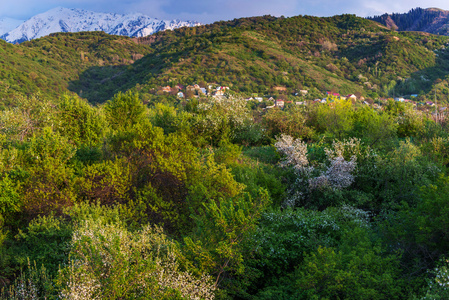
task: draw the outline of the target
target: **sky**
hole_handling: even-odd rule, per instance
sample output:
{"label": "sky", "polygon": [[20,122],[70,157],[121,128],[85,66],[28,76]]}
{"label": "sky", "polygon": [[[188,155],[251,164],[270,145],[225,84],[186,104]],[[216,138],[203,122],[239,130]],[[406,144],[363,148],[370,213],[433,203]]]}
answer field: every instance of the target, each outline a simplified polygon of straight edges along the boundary
{"label": "sky", "polygon": [[362,17],[378,15],[386,13],[402,13],[417,7],[425,8],[434,7],[449,10],[449,0],[398,0],[394,1],[388,0],[350,0],[346,1],[338,0],[0,0],[0,18],[6,17],[25,20],[35,15],[59,6],[69,8],[77,8],[99,12],[108,12],[121,14],[138,12],[159,19],[174,19],[198,21],[204,24],[222,20],[231,20],[235,18],[266,15],[281,16],[289,17],[299,15],[330,16],[348,13]]}

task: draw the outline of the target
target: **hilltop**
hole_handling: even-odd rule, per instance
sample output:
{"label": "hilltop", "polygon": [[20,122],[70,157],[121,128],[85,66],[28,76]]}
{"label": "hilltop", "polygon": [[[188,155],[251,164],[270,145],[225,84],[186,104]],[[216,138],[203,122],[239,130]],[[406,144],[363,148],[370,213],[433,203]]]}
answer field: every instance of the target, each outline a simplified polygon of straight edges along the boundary
{"label": "hilltop", "polygon": [[129,68],[123,68],[123,73],[96,80],[98,69],[92,69],[82,74],[76,85],[94,87],[95,95],[92,100],[103,101],[119,91],[134,89],[146,93],[166,84],[189,84],[202,81],[210,83],[215,82],[230,86],[235,92],[273,94],[275,87],[283,87],[289,94],[301,89],[320,91],[333,90],[345,94],[358,92],[373,98],[403,94],[427,94],[433,87],[433,82],[440,77],[444,81],[445,68],[448,64],[444,49],[449,38],[415,33],[399,33],[382,28],[377,23],[350,15],[344,15],[328,18],[301,16],[290,18],[277,18],[269,16],[240,19],[192,28],[183,28],[173,31],[161,32],[146,38],[137,39],[139,43],[150,46],[154,51],[135,63]]}
{"label": "hilltop", "polygon": [[429,8],[425,9],[417,7],[406,13],[402,13],[384,14],[379,16],[369,17],[368,19],[378,22],[393,30],[406,31],[419,31],[442,35],[449,35],[449,11],[444,10],[437,8]]}
{"label": "hilltop", "polygon": [[[37,15],[20,24],[14,20],[0,20],[0,38],[11,43],[20,43],[48,35],[52,33],[65,32],[103,31],[109,34],[136,37],[142,37],[147,36],[159,31],[170,30],[185,26],[197,26],[201,24],[193,21],[167,20],[160,20],[139,13],[127,14],[100,13],[79,9],[71,9],[62,7],[58,7]],[[2,27],[9,28],[9,30],[3,29]]]}
{"label": "hilltop", "polygon": [[449,38],[417,32],[397,32],[384,28],[378,23],[351,15],[343,15],[326,18],[303,16],[288,18],[267,16],[246,18],[194,27],[187,27],[157,33],[146,38],[132,38],[113,36],[98,32],[88,33],[58,33],[18,45],[0,44],[0,48],[11,57],[4,59],[2,67],[4,71],[0,80],[11,88],[3,91],[2,96],[9,96],[11,90],[29,94],[39,90],[53,94],[72,91],[94,103],[104,102],[118,92],[130,90],[138,91],[145,97],[149,97],[162,86],[187,85],[200,82],[217,83],[230,87],[234,91],[245,95],[255,93],[265,94],[292,93],[305,89],[317,94],[330,89],[341,94],[358,93],[370,98],[417,94],[425,101],[426,95],[435,94],[444,99],[448,93],[446,77],[449,58],[446,48]]}

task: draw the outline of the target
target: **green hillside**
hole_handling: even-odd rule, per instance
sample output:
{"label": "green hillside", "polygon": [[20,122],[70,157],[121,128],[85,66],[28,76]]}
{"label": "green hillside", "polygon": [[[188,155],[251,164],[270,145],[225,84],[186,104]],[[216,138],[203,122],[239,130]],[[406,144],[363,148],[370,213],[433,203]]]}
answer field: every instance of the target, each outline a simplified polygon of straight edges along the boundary
{"label": "green hillside", "polygon": [[383,14],[379,16],[369,17],[368,19],[381,23],[389,28],[401,31],[420,31],[442,35],[449,35],[449,29],[447,25],[449,21],[449,11],[436,8],[429,8],[425,9],[418,7],[404,13]]}
{"label": "green hillside", "polygon": [[[0,299],[164,299],[168,300],[375,299],[449,299],[449,120],[445,106],[376,98],[416,92],[419,100],[436,97],[446,102],[449,53],[444,49],[449,38],[419,33],[397,33],[365,19],[347,15],[328,18],[303,17],[285,18],[264,17],[248,18],[165,32],[141,40],[96,33],[58,34],[19,45],[0,44],[1,57],[0,120]],[[197,83],[196,92],[212,83],[229,86],[220,97],[197,96],[185,86]],[[187,99],[178,99],[178,89],[185,91]],[[348,99],[334,93],[357,93]],[[300,95],[291,95],[299,89],[308,89]],[[313,101],[315,97],[328,97],[327,101]],[[273,106],[268,94],[277,100]]]}
{"label": "green hillside", "polygon": [[71,83],[79,78],[79,74],[96,66],[102,67],[102,72],[97,77],[104,77],[108,74],[114,74],[119,66],[132,64],[136,60],[151,52],[150,48],[138,44],[130,38],[115,36],[111,36],[101,32],[87,32],[74,34],[56,34],[40,39],[35,40],[18,45],[12,45],[0,40],[1,63],[0,72],[0,84],[4,87],[0,91],[0,98],[10,98],[16,94],[31,95],[39,91],[45,94],[56,96],[66,92],[70,89],[82,94],[81,89]]}
{"label": "green hillside", "polygon": [[56,95],[68,90],[76,93],[94,103],[104,102],[118,92],[133,89],[145,95],[153,94],[160,86],[180,84],[186,85],[200,82],[215,83],[230,86],[233,91],[248,94],[255,93],[274,94],[274,87],[284,87],[287,94],[304,88],[319,93],[330,90],[345,94],[358,92],[371,98],[419,94],[424,101],[429,93],[434,97],[433,84],[437,83],[437,96],[445,101],[449,92],[446,78],[449,61],[445,48],[449,38],[417,32],[400,33],[388,30],[377,23],[350,15],[344,15],[328,18],[302,16],[287,18],[277,18],[269,16],[246,18],[203,26],[162,32],[146,38],[136,39],[107,35],[103,33],[82,33],[56,34],[19,45],[0,44],[0,51],[4,52],[0,80],[6,88],[1,91],[1,97],[8,97],[14,92],[29,94],[39,91]]}
{"label": "green hillside", "polygon": [[432,88],[432,82],[438,78],[444,80],[446,75],[445,67],[449,65],[444,49],[438,57],[433,51],[437,49],[443,49],[449,38],[418,33],[398,33],[384,29],[376,23],[349,15],[328,18],[307,17],[275,18],[270,16],[240,19],[228,22],[221,22],[197,28],[185,28],[172,32],[164,32],[139,41],[151,46],[155,51],[125,70],[121,76],[112,75],[107,78],[108,86],[101,84],[106,79],[97,79],[89,72],[83,73],[76,84],[85,85],[89,83],[95,85],[95,91],[103,90],[104,95],[102,100],[107,99],[118,91],[124,91],[138,85],[137,91],[148,92],[162,85],[181,83],[190,84],[201,81],[229,85],[234,91],[246,93],[270,93],[275,86],[286,87],[289,92],[301,89],[314,89],[319,91],[334,90],[343,94],[359,92],[368,96],[392,96],[396,93],[417,94],[427,94]]}

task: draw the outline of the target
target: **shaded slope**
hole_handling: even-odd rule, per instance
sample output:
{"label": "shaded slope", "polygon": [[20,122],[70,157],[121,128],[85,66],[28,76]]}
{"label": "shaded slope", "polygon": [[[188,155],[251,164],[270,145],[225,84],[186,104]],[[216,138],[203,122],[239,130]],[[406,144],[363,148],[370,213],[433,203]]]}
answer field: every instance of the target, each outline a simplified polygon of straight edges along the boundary
{"label": "shaded slope", "polygon": [[423,9],[418,7],[418,8],[413,9],[406,13],[400,13],[386,14],[379,16],[370,17],[371,20],[378,22],[394,30],[407,31],[421,31],[434,34],[449,35],[449,11],[433,8]]}
{"label": "shaded slope", "polygon": [[12,45],[0,40],[1,63],[0,72],[0,83],[3,87],[0,91],[0,98],[8,98],[16,94],[31,94],[40,91],[46,94],[57,96],[64,92],[68,91],[69,82],[77,80],[80,73],[94,66],[120,66],[132,64],[136,60],[151,52],[148,46],[138,44],[130,38],[109,35],[99,32],[88,33],[66,34],[56,34],[19,45]]}
{"label": "shaded slope", "polygon": [[246,18],[193,28],[184,28],[174,31],[160,33],[144,39],[138,39],[140,43],[150,45],[155,51],[127,68],[123,68],[105,78],[95,78],[99,71],[95,68],[85,71],[74,85],[91,86],[95,92],[95,100],[100,101],[110,98],[114,93],[134,88],[148,94],[163,85],[180,83],[190,84],[202,81],[231,86],[234,91],[245,92],[272,93],[274,87],[283,86],[289,92],[299,89],[334,90],[343,94],[359,92],[369,96],[379,94],[388,96],[401,81],[415,73],[435,66],[436,55],[433,50],[443,48],[448,38],[414,33],[397,33],[381,27],[376,23],[350,15],[328,18],[309,17],[275,18],[270,16]]}

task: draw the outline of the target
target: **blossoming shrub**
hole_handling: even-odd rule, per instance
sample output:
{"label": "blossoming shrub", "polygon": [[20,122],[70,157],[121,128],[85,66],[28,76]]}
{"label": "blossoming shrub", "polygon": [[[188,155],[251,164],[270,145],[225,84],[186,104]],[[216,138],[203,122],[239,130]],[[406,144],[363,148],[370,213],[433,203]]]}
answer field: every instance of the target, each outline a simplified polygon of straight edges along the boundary
{"label": "blossoming shrub", "polygon": [[38,268],[36,263],[32,264],[28,260],[28,266],[14,281],[14,282],[7,287],[3,287],[0,291],[0,299],[16,300],[41,299],[57,299],[57,291],[52,278],[48,273],[46,269],[43,265]]}
{"label": "blossoming shrub", "polygon": [[438,267],[436,267],[430,271],[432,278],[428,280],[428,288],[425,296],[420,299],[422,300],[426,300],[430,299],[434,300],[441,299],[449,299],[449,259],[441,259]]}
{"label": "blossoming shrub", "polygon": [[148,226],[137,232],[130,232],[119,223],[114,224],[89,218],[80,224],[73,234],[71,244],[70,261],[59,273],[59,283],[61,287],[60,298],[67,299],[214,299],[214,286],[210,282],[209,276],[205,275],[198,278],[182,270],[179,263],[180,255],[179,249],[176,243],[168,239],[161,228]]}
{"label": "blossoming shrub", "polygon": [[[288,206],[292,206],[303,205],[307,203],[316,206],[312,203],[314,195],[318,195],[318,198],[322,198],[323,193],[328,194],[337,193],[342,190],[349,187],[354,182],[357,163],[357,158],[365,155],[359,140],[353,139],[342,141],[334,141],[332,148],[325,148],[326,160],[323,162],[310,162],[308,158],[308,149],[307,144],[302,141],[286,135],[282,135],[277,140],[275,146],[279,152],[285,156],[284,160],[280,164],[284,166],[292,166],[297,174],[297,179],[295,184],[291,191],[291,197],[284,203]],[[324,203],[317,205],[323,208],[333,203]]]}

